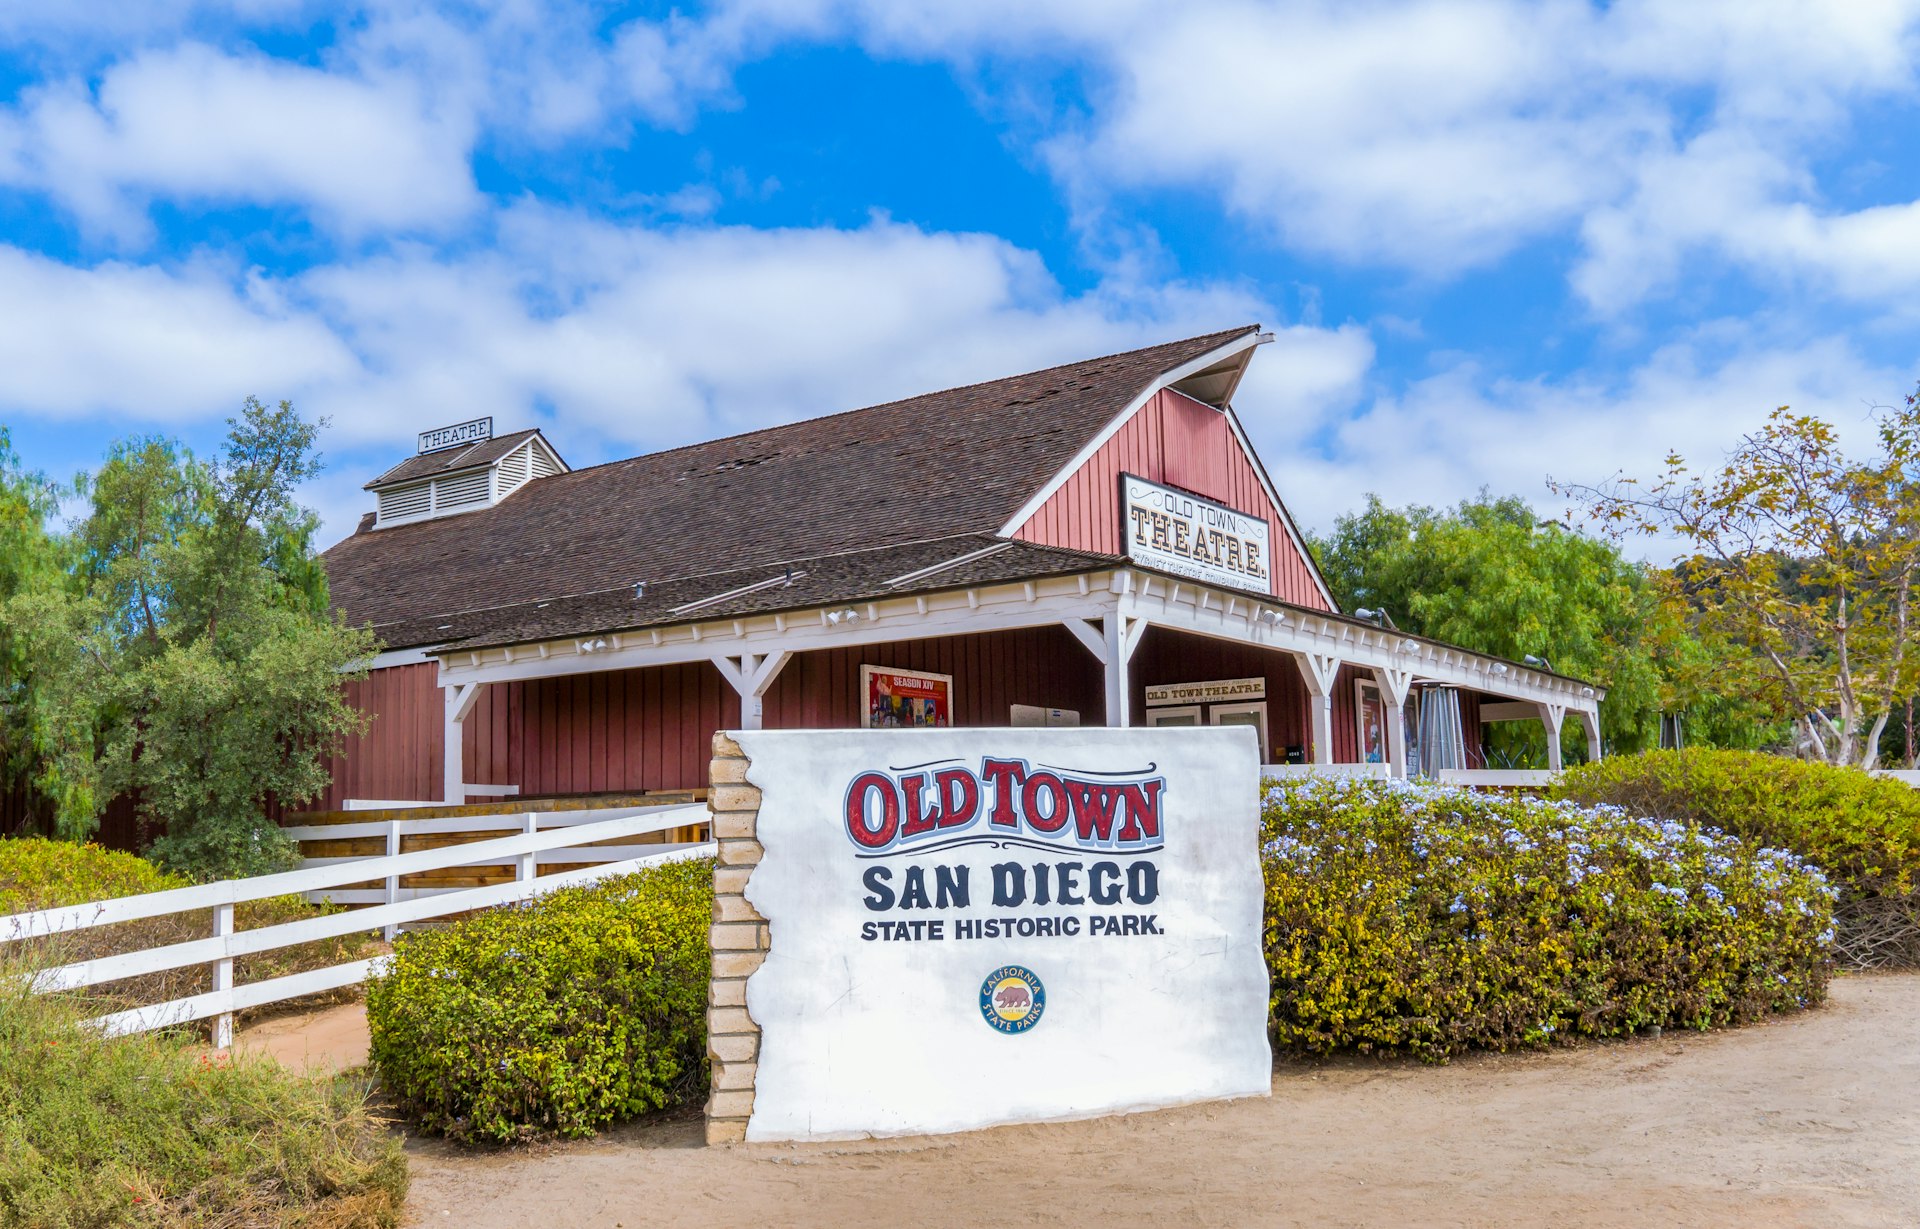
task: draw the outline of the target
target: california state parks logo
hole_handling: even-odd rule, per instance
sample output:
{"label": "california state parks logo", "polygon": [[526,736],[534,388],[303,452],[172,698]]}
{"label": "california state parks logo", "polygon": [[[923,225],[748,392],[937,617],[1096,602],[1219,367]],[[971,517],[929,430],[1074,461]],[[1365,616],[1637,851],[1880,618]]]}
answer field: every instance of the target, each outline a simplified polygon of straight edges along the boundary
{"label": "california state parks logo", "polygon": [[982,981],[979,998],[980,1010],[987,1024],[998,1031],[1008,1034],[1018,1034],[1026,1032],[1039,1022],[1045,1007],[1045,990],[1041,980],[1030,970],[1020,965],[1006,965],[995,969]]}

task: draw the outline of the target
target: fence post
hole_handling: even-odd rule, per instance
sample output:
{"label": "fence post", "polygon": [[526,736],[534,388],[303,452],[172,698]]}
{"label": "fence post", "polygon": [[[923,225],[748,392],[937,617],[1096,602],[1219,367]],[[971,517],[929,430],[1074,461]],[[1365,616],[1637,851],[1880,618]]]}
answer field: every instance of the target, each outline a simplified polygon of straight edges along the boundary
{"label": "fence post", "polygon": [[[400,841],[400,820],[388,820],[386,827],[386,854],[389,858],[397,856],[401,852]],[[399,875],[387,876],[385,883],[385,903],[391,905],[397,902],[399,886]],[[397,934],[397,925],[390,924],[383,928],[383,938],[390,943],[394,940]]]}
{"label": "fence post", "polygon": [[[212,1042],[215,1049],[224,1050],[231,1048],[233,1043],[234,1013],[227,1011],[216,1016],[213,1027]],[[212,988],[215,993],[233,990],[234,961],[229,955],[212,963]],[[213,916],[213,938],[231,937],[234,931],[235,906],[231,903],[215,905]]]}
{"label": "fence post", "polygon": [[[536,876],[536,853],[529,852],[520,856],[518,861],[517,882],[530,883]],[[538,821],[538,813],[526,813],[523,828],[524,834],[531,835],[537,831]]]}

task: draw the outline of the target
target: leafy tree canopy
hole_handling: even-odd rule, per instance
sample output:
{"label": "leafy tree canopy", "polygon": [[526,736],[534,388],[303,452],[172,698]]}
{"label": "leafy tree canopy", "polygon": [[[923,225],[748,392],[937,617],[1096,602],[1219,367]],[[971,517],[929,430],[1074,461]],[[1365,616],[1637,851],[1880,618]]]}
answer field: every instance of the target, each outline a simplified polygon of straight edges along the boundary
{"label": "leafy tree canopy", "polygon": [[1920,656],[1915,649],[1914,585],[1920,574],[1920,393],[1879,417],[1878,447],[1866,457],[1847,455],[1830,423],[1780,407],[1759,430],[1745,436],[1719,467],[1696,474],[1679,455],[1668,456],[1666,472],[1646,485],[1625,476],[1599,486],[1566,486],[1598,522],[1617,534],[1673,535],[1692,551],[1675,570],[1697,627],[1741,649],[1727,661],[1732,680],[1767,701],[1795,727],[1801,752],[1826,762],[1873,767],[1894,705],[1920,688]]}
{"label": "leafy tree canopy", "polygon": [[[166,825],[152,854],[173,868],[204,877],[257,873],[284,865],[292,849],[265,815],[272,799],[296,803],[324,790],[331,748],[361,720],[345,702],[338,683],[377,649],[369,632],[348,628],[330,614],[324,574],[311,546],[318,521],[295,501],[294,491],[319,465],[313,450],[316,429],[284,401],[272,409],[249,397],[218,459],[203,462],[173,442],[153,437],[121,441],[98,471],[74,487],[88,513],[70,532],[47,546],[58,566],[40,568],[0,605],[0,620],[25,663],[26,712],[40,715],[31,780],[54,807],[58,832],[77,839],[91,831],[106,798],[134,795],[144,816]],[[15,742],[16,710],[0,715]]]}
{"label": "leafy tree canopy", "polygon": [[[1482,494],[1445,511],[1416,505],[1394,510],[1372,495],[1363,511],[1339,518],[1329,536],[1311,543],[1332,593],[1344,610],[1381,609],[1402,629],[1511,659],[1542,657],[1558,672],[1592,680],[1608,690],[1602,709],[1602,732],[1611,750],[1637,750],[1657,743],[1660,712],[1710,703],[1711,656],[1664,599],[1662,578],[1622,556],[1616,546],[1540,518],[1522,498]],[[1754,737],[1745,722],[1715,718],[1724,740],[1742,742]]]}

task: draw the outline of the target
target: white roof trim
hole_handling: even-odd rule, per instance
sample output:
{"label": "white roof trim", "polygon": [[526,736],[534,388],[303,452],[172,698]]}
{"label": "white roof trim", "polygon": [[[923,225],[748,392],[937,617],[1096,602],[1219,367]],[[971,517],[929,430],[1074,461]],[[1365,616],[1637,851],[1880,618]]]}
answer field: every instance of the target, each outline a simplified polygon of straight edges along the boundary
{"label": "white roof trim", "polygon": [[345,673],[364,668],[370,671],[434,662],[439,659],[432,654],[432,646],[381,651],[372,657],[350,664],[339,672]]}
{"label": "white roof trim", "polygon": [[724,592],[699,599],[670,609],[671,614],[686,614],[715,605],[736,597],[792,583],[808,575],[804,570],[793,570],[785,573]]}
{"label": "white roof trim", "polygon": [[1240,352],[1274,340],[1274,334],[1251,332],[1161,374],[1130,402],[1065,465],[1050,478],[997,532],[997,536],[1011,539],[1064,484],[1083,466],[1136,414],[1162,389]]}
{"label": "white roof trim", "polygon": [[1002,541],[986,547],[906,573],[882,582],[890,588],[914,582],[975,560],[1001,552],[1016,544],[1011,541]]}

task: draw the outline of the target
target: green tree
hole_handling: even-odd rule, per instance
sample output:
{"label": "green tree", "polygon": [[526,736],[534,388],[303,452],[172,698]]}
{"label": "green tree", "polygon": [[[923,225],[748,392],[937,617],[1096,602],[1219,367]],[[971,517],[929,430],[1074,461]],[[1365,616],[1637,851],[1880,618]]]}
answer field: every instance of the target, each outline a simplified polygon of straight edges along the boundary
{"label": "green tree", "polygon": [[60,831],[77,836],[89,828],[96,808],[93,725],[85,704],[76,704],[70,688],[83,676],[86,653],[93,647],[85,621],[76,622],[65,545],[47,529],[59,506],[59,490],[42,475],[22,470],[5,429],[0,427],[0,789],[24,782],[51,812]]}
{"label": "green tree", "polygon": [[1920,397],[1919,393],[1880,415],[1877,451],[1863,460],[1845,454],[1830,423],[1779,406],[1760,429],[1744,437],[1717,471],[1695,475],[1678,455],[1668,456],[1666,472],[1648,486],[1623,476],[1601,486],[1562,487],[1586,505],[1594,519],[1616,534],[1674,535],[1693,552],[1675,569],[1700,627],[1743,649],[1728,662],[1729,677],[1768,701],[1796,730],[1799,751],[1824,762],[1872,767],[1880,758],[1880,741],[1896,706],[1920,686],[1920,655],[1915,654],[1914,585],[1920,574]]}
{"label": "green tree", "polygon": [[[1660,578],[1623,557],[1615,545],[1542,520],[1524,500],[1514,496],[1496,498],[1486,492],[1447,511],[1415,506],[1393,510],[1371,495],[1364,510],[1337,520],[1331,535],[1312,544],[1330,588],[1343,609],[1382,609],[1403,629],[1508,658],[1541,657],[1557,671],[1592,680],[1609,692],[1602,708],[1602,733],[1610,748],[1633,750],[1657,743],[1659,714],[1698,700],[1709,657],[1664,600]],[[1538,737],[1518,729],[1505,737]]]}
{"label": "green tree", "polygon": [[368,632],[347,627],[330,613],[323,571],[311,547],[318,521],[295,501],[295,488],[316,472],[315,429],[284,402],[272,409],[249,397],[217,460],[201,461],[167,439],[143,438],[117,443],[98,472],[76,486],[89,511],[65,542],[65,573],[22,594],[10,610],[32,613],[26,656],[35,663],[37,703],[75,734],[57,760],[59,779],[75,782],[59,806],[62,834],[85,835],[106,798],[130,793],[144,815],[167,828],[151,852],[169,867],[200,877],[261,873],[286,864],[293,847],[266,817],[271,801],[299,803],[327,786],[327,760],[340,737],[359,728],[362,719],[345,701],[340,684],[378,648]]}

